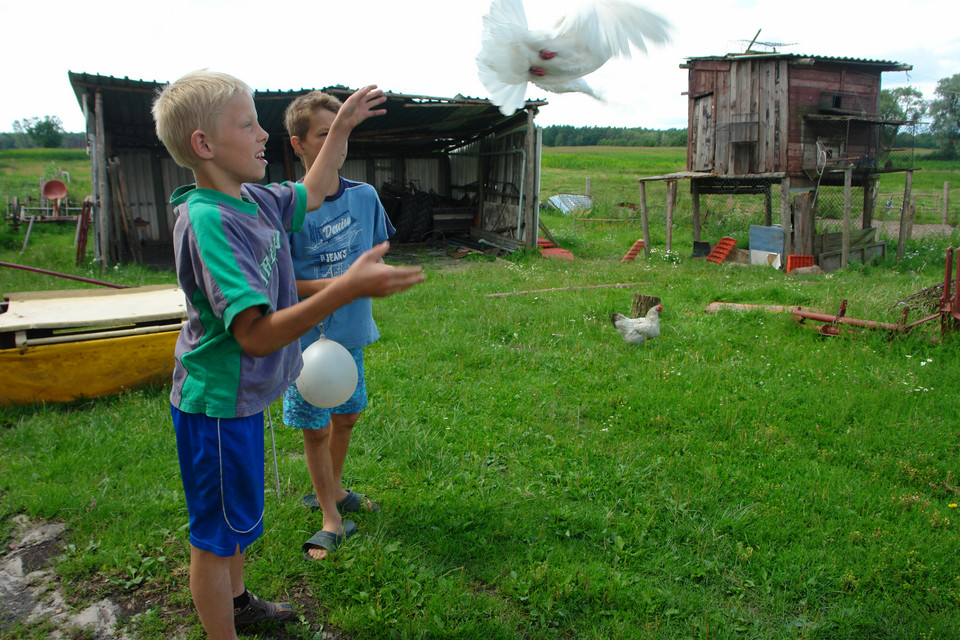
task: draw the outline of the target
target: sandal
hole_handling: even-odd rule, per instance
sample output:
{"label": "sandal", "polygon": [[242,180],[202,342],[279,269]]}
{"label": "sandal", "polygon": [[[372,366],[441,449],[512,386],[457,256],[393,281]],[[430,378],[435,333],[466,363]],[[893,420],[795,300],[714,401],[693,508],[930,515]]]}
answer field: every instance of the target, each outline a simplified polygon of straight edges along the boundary
{"label": "sandal", "polygon": [[265,621],[283,622],[294,618],[296,613],[290,604],[265,601],[248,590],[249,602],[243,609],[234,612],[234,623],[236,627],[249,625]]}
{"label": "sandal", "polygon": [[323,530],[318,531],[307,541],[302,546],[303,555],[305,559],[312,561],[317,559],[310,556],[308,551],[313,548],[322,548],[328,551],[327,557],[338,549],[345,539],[357,533],[357,529],[356,524],[352,521],[343,521],[344,534],[336,534]]}

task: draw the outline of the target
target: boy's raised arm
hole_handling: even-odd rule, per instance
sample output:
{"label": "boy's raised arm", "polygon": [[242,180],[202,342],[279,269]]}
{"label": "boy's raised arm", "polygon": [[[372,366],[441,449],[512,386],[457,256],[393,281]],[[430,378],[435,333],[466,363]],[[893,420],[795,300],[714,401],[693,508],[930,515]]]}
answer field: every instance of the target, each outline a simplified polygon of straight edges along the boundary
{"label": "boy's raised arm", "polygon": [[320,207],[328,193],[329,185],[333,182],[339,168],[342,152],[354,127],[370,117],[383,115],[387,110],[375,108],[385,102],[386,98],[376,85],[369,85],[354,92],[343,104],[340,108],[317,158],[305,176],[303,182],[308,194],[307,210],[311,211]]}

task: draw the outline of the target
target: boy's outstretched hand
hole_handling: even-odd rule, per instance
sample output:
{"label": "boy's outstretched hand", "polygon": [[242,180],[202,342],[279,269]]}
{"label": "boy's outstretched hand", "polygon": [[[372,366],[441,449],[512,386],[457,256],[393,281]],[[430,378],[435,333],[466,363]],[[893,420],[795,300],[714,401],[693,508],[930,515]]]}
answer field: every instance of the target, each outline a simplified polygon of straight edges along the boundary
{"label": "boy's outstretched hand", "polygon": [[356,297],[385,297],[408,289],[416,284],[424,281],[425,277],[420,267],[397,267],[384,264],[381,260],[389,248],[389,242],[383,242],[362,254],[349,268],[343,275],[344,285],[349,286],[352,295]]}
{"label": "boy's outstretched hand", "polygon": [[356,91],[343,103],[338,112],[336,120],[340,120],[351,129],[368,118],[385,114],[387,110],[374,108],[386,102],[386,98],[381,90],[375,85],[369,85]]}

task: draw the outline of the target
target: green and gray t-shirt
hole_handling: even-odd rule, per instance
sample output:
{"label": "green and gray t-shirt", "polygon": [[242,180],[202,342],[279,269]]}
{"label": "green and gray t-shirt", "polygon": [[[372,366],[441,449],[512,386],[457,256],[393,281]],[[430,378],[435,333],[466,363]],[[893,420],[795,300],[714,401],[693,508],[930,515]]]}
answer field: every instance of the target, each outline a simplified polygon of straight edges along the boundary
{"label": "green and gray t-shirt", "polygon": [[265,186],[245,183],[239,200],[220,192],[188,185],[177,189],[171,197],[177,216],[173,237],[178,280],[186,298],[188,318],[178,337],[171,403],[181,411],[222,418],[245,417],[264,411],[296,379],[302,365],[299,344],[295,342],[263,358],[246,355],[228,329],[236,314],[256,305],[265,314],[297,304],[296,286],[286,233],[300,230],[305,214],[307,197],[304,185],[284,183]]}

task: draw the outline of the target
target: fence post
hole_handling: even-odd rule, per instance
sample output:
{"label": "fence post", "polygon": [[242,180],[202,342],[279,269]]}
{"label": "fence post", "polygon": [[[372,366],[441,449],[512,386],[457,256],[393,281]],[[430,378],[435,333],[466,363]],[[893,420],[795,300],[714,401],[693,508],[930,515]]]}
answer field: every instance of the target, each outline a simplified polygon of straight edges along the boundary
{"label": "fence post", "polygon": [[693,227],[693,237],[694,241],[701,241],[700,197],[700,191],[698,183],[696,180],[691,180],[692,215]]}
{"label": "fence post", "polygon": [[677,180],[667,180],[667,187],[666,216],[666,237],[665,248],[668,253],[672,250],[672,226],[677,193]]}
{"label": "fence post", "polygon": [[948,209],[949,195],[949,184],[951,183],[945,181],[943,187],[942,210],[942,224],[947,226],[948,222],[948,215],[949,207]]}
{"label": "fence post", "polygon": [[913,171],[908,170],[905,175],[905,187],[900,216],[897,253],[897,261],[903,260],[907,217],[910,204],[912,188]]}
{"label": "fence post", "polygon": [[639,184],[640,207],[641,217],[642,233],[644,241],[644,253],[649,257],[651,253],[651,246],[649,230],[649,225],[647,201],[645,184],[642,180]]}
{"label": "fence post", "polygon": [[791,219],[792,214],[790,189],[791,187],[791,180],[789,176],[785,176],[781,181],[781,227],[784,237],[784,255],[788,255],[792,253],[792,240],[790,235]]}
{"label": "fence post", "polygon": [[852,168],[847,167],[844,171],[844,200],[842,230],[842,240],[841,269],[847,268],[849,260],[850,244],[850,231],[852,196]]}

